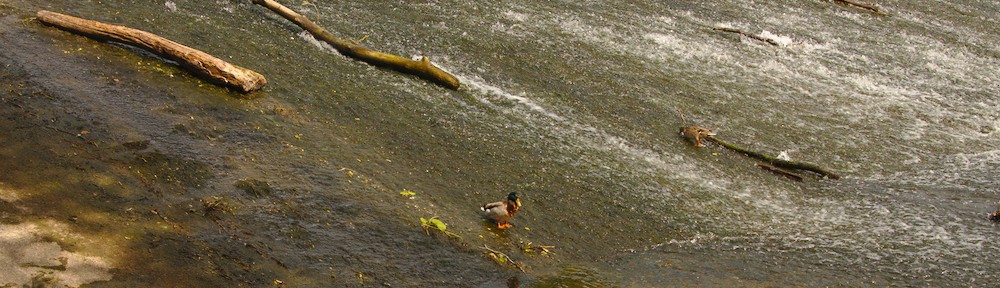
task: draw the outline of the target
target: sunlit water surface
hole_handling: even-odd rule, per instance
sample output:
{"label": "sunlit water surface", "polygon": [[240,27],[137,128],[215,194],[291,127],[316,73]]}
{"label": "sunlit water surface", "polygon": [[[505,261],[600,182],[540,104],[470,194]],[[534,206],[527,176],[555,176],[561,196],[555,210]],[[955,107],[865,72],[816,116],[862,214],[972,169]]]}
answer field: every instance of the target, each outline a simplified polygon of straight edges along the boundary
{"label": "sunlit water surface", "polygon": [[[417,210],[397,207],[395,198],[346,193],[407,222],[436,215],[473,245],[527,242],[558,246],[553,256],[518,257],[532,267],[528,281],[536,286],[758,285],[881,285],[988,286],[1000,282],[1000,251],[996,227],[984,218],[999,198],[998,185],[1000,106],[1000,4],[993,1],[878,1],[891,15],[885,18],[825,1],[658,1],[667,3],[625,3],[601,1],[285,1],[341,38],[359,39],[373,49],[406,56],[424,55],[462,80],[462,89],[451,92],[420,80],[344,58],[279,17],[246,1],[175,1],[176,12],[159,3],[50,1],[75,14],[155,31],[265,73],[270,81],[265,96],[301,114],[297,122],[261,131],[291,144],[289,151],[251,151],[261,159],[254,176],[302,191],[321,191],[349,170],[391,194],[406,188],[417,192]],[[677,136],[677,127],[695,123],[716,129],[719,137],[758,150],[826,166],[847,176],[840,181],[807,177],[801,184],[757,169],[750,160],[717,147],[695,149]],[[478,204],[504,196],[507,191],[521,191],[525,208],[514,220],[517,229],[497,235],[473,212]],[[304,193],[293,200],[318,211],[338,205],[325,193]],[[298,225],[318,243],[337,234],[327,225]],[[279,228],[323,216],[299,215],[299,220],[262,216],[255,220]],[[777,46],[713,29],[728,26],[775,41]],[[322,247],[302,252],[323,259],[343,251]],[[374,253],[395,253],[394,248],[359,246]]]}

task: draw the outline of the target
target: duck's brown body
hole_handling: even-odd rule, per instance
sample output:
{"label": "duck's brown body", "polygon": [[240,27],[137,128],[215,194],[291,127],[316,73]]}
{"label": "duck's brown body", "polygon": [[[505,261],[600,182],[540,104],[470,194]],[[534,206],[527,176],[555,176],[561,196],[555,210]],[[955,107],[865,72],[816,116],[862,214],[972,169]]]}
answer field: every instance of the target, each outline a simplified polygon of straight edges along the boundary
{"label": "duck's brown body", "polygon": [[717,134],[715,132],[709,129],[695,125],[684,127],[680,128],[680,134],[685,138],[694,143],[696,147],[703,147],[702,140],[703,139]]}
{"label": "duck's brown body", "polygon": [[515,192],[511,192],[506,199],[496,202],[484,204],[480,209],[485,215],[488,218],[496,221],[499,229],[505,229],[513,226],[508,222],[520,209],[521,204]]}
{"label": "duck's brown body", "polygon": [[989,220],[990,220],[994,222],[1000,222],[1000,202],[998,202],[997,205],[997,210],[991,214],[989,216]]}

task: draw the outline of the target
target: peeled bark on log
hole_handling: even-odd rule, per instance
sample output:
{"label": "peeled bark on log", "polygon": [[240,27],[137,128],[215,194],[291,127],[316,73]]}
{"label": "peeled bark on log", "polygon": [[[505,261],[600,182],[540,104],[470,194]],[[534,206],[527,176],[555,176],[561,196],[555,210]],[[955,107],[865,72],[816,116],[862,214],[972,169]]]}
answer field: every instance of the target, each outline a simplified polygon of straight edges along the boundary
{"label": "peeled bark on log", "polygon": [[375,51],[338,38],[333,35],[304,16],[272,0],[253,0],[253,3],[266,7],[309,32],[318,39],[328,43],[335,49],[342,54],[376,66],[386,67],[397,71],[418,76],[447,88],[457,90],[460,86],[459,80],[454,76],[433,65],[427,57],[422,57],[420,62],[395,55]]}
{"label": "peeled bark on log", "polygon": [[884,12],[877,6],[873,4],[864,3],[851,0],[833,0],[833,2],[840,5],[849,7],[853,7],[861,9],[866,10],[874,14],[882,16],[888,16],[888,14]]}
{"label": "peeled bark on log", "polygon": [[37,13],[37,19],[47,24],[75,33],[84,35],[95,39],[116,41],[148,50],[160,56],[177,62],[184,68],[189,69],[215,83],[234,88],[245,94],[261,88],[266,84],[266,79],[260,74],[251,70],[231,64],[208,54],[145,31],[75,17],[54,12],[42,10]]}
{"label": "peeled bark on log", "polygon": [[721,140],[713,136],[708,136],[707,139],[727,148],[744,154],[750,157],[758,159],[776,167],[788,169],[803,170],[813,172],[832,179],[840,179],[841,176],[833,172],[827,170],[814,164],[794,161],[788,161],[765,155]]}
{"label": "peeled bark on log", "polygon": [[748,38],[763,42],[770,44],[774,46],[779,46],[779,44],[776,40],[772,39],[766,38],[748,33],[734,28],[722,27],[714,27],[713,30],[738,34]]}

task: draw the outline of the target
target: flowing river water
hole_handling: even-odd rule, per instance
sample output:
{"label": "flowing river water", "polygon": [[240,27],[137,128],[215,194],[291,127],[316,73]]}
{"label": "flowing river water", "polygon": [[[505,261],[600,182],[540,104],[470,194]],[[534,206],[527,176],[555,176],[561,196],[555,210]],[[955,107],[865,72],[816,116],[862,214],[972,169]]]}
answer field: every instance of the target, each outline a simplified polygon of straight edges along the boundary
{"label": "flowing river water", "polygon": [[[994,1],[878,0],[888,17],[824,1],[283,1],[334,34],[380,51],[409,57],[424,55],[462,81],[459,91],[448,90],[416,78],[345,58],[275,14],[248,1],[3,1],[3,43],[5,109],[34,107],[58,112],[33,112],[42,133],[88,131],[79,137],[65,137],[74,147],[23,148],[11,133],[3,140],[6,176],[0,175],[5,230],[41,222],[91,239],[59,246],[100,260],[108,275],[93,278],[92,284],[180,283],[267,286],[275,280],[297,286],[391,285],[397,287],[503,287],[514,276],[526,287],[793,286],[993,286],[1000,282],[1000,230],[986,218],[1000,198],[1000,130],[1000,4]],[[106,45],[25,20],[40,8],[153,32],[265,74],[270,83],[250,100],[203,83],[155,57],[120,45]],[[679,127],[693,124],[714,128],[718,137],[753,149],[825,166],[845,176],[841,181],[811,177],[797,183],[756,168],[752,160],[713,145],[697,149],[676,135]],[[507,231],[499,231],[475,212],[482,203],[501,199],[509,191],[519,191],[524,207]],[[99,201],[101,209],[64,205],[52,213],[42,203],[81,196],[31,196],[34,190],[66,194],[67,181],[116,195]],[[99,163],[73,167],[58,176],[33,171],[47,166],[18,158],[70,158],[44,155],[87,155]],[[210,217],[199,215],[203,199],[223,199],[238,209]],[[250,196],[232,185],[245,177],[268,182],[273,191]],[[149,236],[137,240],[108,231],[118,218],[151,222],[124,230]],[[440,218],[458,238],[423,232],[419,218]],[[484,245],[510,255],[525,271],[484,257]],[[712,28],[732,27],[771,40],[776,46]],[[522,251],[526,243],[556,246],[549,255]],[[152,239],[187,239],[167,246],[128,244]],[[23,93],[19,80],[41,88],[44,93]],[[399,194],[405,189],[417,193],[412,199]],[[125,207],[144,206],[140,214]]]}

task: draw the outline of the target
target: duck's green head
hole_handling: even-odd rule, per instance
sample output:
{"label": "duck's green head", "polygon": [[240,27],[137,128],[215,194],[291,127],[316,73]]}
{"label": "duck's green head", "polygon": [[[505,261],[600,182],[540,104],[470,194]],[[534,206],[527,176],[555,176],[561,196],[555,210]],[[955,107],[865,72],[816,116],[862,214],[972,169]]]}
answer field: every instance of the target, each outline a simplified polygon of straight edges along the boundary
{"label": "duck's green head", "polygon": [[521,206],[521,202],[519,200],[518,196],[516,192],[510,192],[507,197],[507,200],[516,203],[517,206]]}

